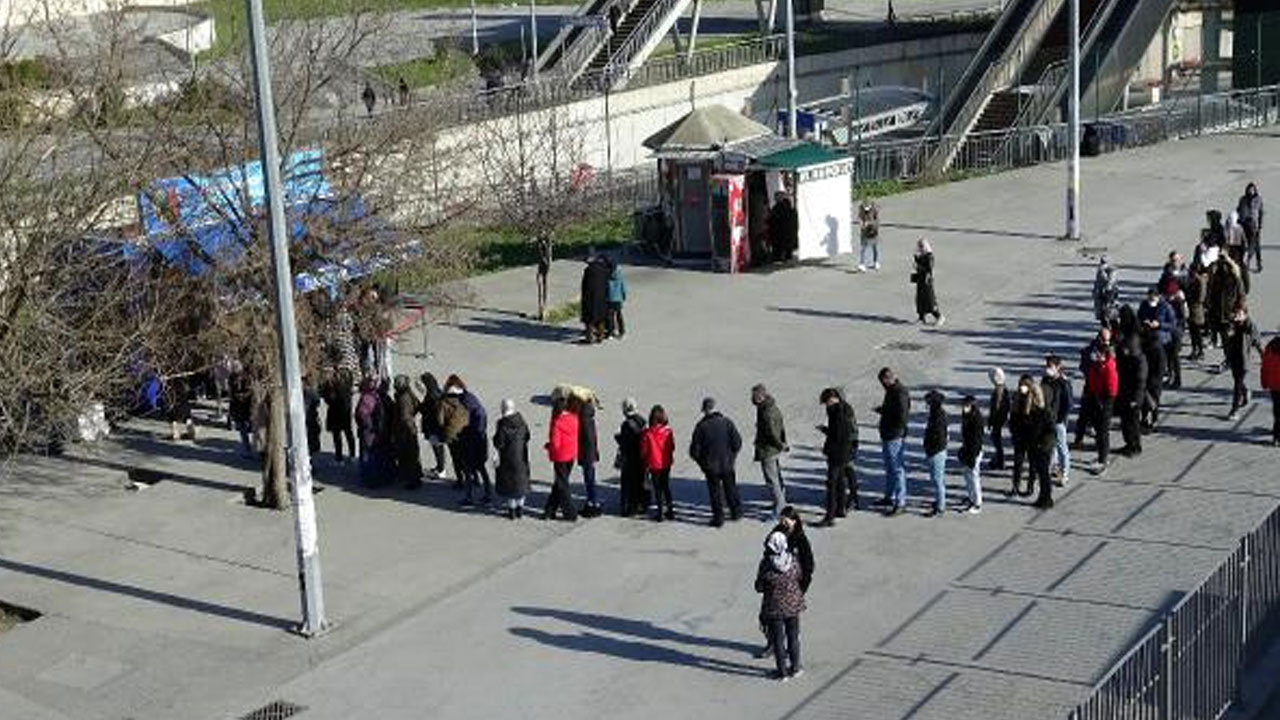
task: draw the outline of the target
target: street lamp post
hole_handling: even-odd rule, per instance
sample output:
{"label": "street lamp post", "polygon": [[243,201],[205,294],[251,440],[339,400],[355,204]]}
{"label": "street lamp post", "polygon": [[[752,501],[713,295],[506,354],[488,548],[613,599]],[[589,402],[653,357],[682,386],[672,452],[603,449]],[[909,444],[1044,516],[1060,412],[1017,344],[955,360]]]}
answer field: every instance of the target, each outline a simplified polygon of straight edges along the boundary
{"label": "street lamp post", "polygon": [[281,169],[271,84],[262,0],[246,0],[254,85],[258,114],[261,165],[269,214],[269,228],[276,300],[276,315],[281,371],[286,391],[288,440],[287,467],[292,493],[302,616],[298,632],[307,637],[315,636],[328,628],[325,616],[318,545],[318,533],[305,424],[298,345],[293,300],[293,281],[289,257],[289,240],[281,187]]}
{"label": "street lamp post", "polygon": [[1070,157],[1068,165],[1068,182],[1066,204],[1066,239],[1075,241],[1080,240],[1079,196],[1080,188],[1080,31],[1080,0],[1070,0],[1069,16],[1070,87],[1068,128],[1070,144]]}
{"label": "street lamp post", "polygon": [[797,122],[797,110],[798,94],[796,85],[795,62],[794,0],[787,0],[786,7],[786,23],[785,27],[788,76],[788,111],[787,120],[789,137],[794,138],[798,137]]}

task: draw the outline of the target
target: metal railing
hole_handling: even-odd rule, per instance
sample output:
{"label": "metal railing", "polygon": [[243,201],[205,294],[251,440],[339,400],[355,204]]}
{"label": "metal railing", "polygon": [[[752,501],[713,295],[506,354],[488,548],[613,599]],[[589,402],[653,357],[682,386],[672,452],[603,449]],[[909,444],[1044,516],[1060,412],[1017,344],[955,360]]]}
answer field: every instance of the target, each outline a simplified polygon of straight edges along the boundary
{"label": "metal railing", "polygon": [[623,69],[628,69],[643,47],[650,42],[657,29],[669,21],[675,23],[675,14],[691,0],[659,0],[649,7],[640,22],[633,27],[624,43],[610,54],[606,67],[610,69],[604,79],[613,87],[619,87],[626,84],[627,77]]}
{"label": "metal railing", "polygon": [[[948,135],[864,143],[849,150],[855,158],[855,184],[891,181],[916,182],[961,177],[1065,160],[1071,150],[1066,123],[1058,123],[961,135]],[[1094,123],[1085,123],[1086,130],[1092,125],[1100,153],[1143,146],[1167,140],[1229,130],[1265,126],[1280,122],[1280,85],[1180,99],[1160,105],[1104,116]],[[941,153],[952,156],[953,160],[946,172],[937,172],[930,162]]]}
{"label": "metal railing", "polygon": [[1071,720],[1169,720],[1185,718],[1216,720],[1239,698],[1240,680],[1245,670],[1264,653],[1280,628],[1280,508],[1275,509],[1263,523],[1242,539],[1234,551],[1204,582],[1184,596],[1143,638],[1124,654],[1071,715]]}
{"label": "metal railing", "polygon": [[705,50],[696,50],[691,56],[678,54],[648,59],[644,65],[634,69],[624,66],[600,71],[616,77],[625,77],[625,86],[633,88],[666,83],[735,69],[762,63],[781,61],[785,51],[785,35],[777,34],[768,36],[747,38],[742,41]]}

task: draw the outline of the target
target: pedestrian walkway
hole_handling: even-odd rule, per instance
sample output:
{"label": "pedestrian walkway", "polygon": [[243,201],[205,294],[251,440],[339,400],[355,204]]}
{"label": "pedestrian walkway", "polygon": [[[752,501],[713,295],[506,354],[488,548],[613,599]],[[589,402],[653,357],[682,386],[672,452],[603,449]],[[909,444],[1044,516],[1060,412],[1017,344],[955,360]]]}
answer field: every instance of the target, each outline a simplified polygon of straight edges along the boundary
{"label": "pedestrian walkway", "polygon": [[[1192,366],[1140,460],[1119,462],[1101,479],[1077,472],[1049,513],[1001,497],[1008,475],[990,476],[983,514],[922,518],[928,496],[919,445],[925,389],[940,388],[953,409],[964,392],[985,396],[987,367],[998,362],[1012,378],[1038,369],[1047,350],[1071,359],[1090,336],[1092,256],[1103,248],[1120,268],[1125,301],[1136,301],[1171,246],[1190,250],[1206,207],[1232,204],[1246,180],[1280,189],[1279,138],[1236,133],[1089,159],[1084,166],[1085,243],[1059,243],[1063,168],[1049,165],[888,198],[882,202],[884,271],[855,275],[850,260],[735,277],[686,270],[628,267],[627,339],[580,347],[574,327],[547,327],[529,320],[536,296],[531,268],[478,279],[479,310],[460,310],[453,325],[431,329],[431,359],[397,356],[397,372],[459,372],[491,409],[504,397],[516,399],[532,428],[535,479],[544,492],[550,472],[537,449],[548,428],[542,397],[559,381],[591,386],[606,404],[598,419],[602,441],[612,435],[623,396],[668,407],[679,446],[673,480],[680,523],[602,518],[569,525],[460,512],[451,489],[438,483],[420,493],[362,490],[325,457],[318,467],[321,547],[334,632],[310,643],[281,631],[298,611],[289,520],[240,505],[236,490],[256,480],[250,465],[235,467],[233,437],[214,431],[193,446],[157,442],[144,432],[94,459],[94,482],[70,483],[64,465],[0,487],[0,598],[44,611],[45,617],[0,636],[0,718],[235,718],[278,698],[307,707],[299,719],[695,717],[1061,718],[1155,617],[1217,565],[1240,536],[1280,503],[1268,438],[1269,408],[1257,403],[1228,423],[1230,378]],[[750,436],[749,387],[765,381],[786,417],[793,452],[783,461],[791,499],[813,520],[822,506],[818,390],[843,383],[861,420],[863,497],[876,497],[882,481],[874,440],[875,371],[892,365],[916,398],[908,456],[914,512],[894,519],[858,512],[833,529],[810,530],[818,567],[802,623],[806,676],[783,686],[764,679],[770,662],[755,660],[757,596],[751,589],[769,498],[745,456],[737,468],[750,519],[709,529],[704,485],[685,452],[701,398],[708,395]],[[909,251],[922,233],[934,243],[944,329],[914,324]],[[1255,282],[1254,317],[1266,334],[1280,322],[1280,291],[1267,272]],[[141,462],[175,478],[132,493],[114,468]],[[561,261],[552,272],[552,304],[572,300],[581,264]]]}

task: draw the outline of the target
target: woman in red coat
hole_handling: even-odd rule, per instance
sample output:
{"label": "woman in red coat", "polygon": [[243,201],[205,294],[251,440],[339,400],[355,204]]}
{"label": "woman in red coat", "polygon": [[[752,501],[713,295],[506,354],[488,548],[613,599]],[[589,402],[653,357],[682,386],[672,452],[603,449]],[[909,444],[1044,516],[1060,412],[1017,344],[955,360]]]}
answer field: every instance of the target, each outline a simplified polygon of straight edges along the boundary
{"label": "woman in red coat", "polygon": [[641,455],[655,494],[656,512],[654,519],[658,521],[674,519],[673,502],[670,486],[670,474],[673,463],[675,446],[673,434],[668,425],[668,418],[663,406],[655,405],[651,410],[648,427],[643,432],[640,445]]}
{"label": "woman in red coat", "polygon": [[549,439],[546,448],[554,469],[554,479],[552,488],[547,500],[544,512],[544,519],[554,519],[557,509],[560,510],[563,518],[570,521],[577,521],[577,512],[573,503],[569,483],[569,477],[578,455],[579,424],[577,415],[568,410],[564,399],[557,399],[553,405]]}
{"label": "woman in red coat", "polygon": [[1263,354],[1261,376],[1261,382],[1264,389],[1270,392],[1273,406],[1272,446],[1280,447],[1280,335],[1268,342]]}

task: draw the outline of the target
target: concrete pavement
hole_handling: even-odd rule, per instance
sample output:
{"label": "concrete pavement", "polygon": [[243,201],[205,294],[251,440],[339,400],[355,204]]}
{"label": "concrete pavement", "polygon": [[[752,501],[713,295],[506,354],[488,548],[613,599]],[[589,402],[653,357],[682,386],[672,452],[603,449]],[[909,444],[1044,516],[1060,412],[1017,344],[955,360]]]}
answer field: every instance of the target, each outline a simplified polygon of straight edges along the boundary
{"label": "concrete pavement", "polygon": [[[195,446],[156,442],[144,423],[110,449],[76,449],[80,463],[18,469],[0,488],[0,598],[46,612],[44,617],[0,636],[0,718],[227,718],[280,698],[309,708],[299,718],[753,717],[1002,718],[1060,717],[1155,617],[1220,563],[1236,540],[1280,502],[1265,436],[1270,409],[1256,404],[1235,424],[1226,421],[1230,379],[1193,366],[1141,460],[1119,463],[1105,479],[1076,474],[1054,511],[1043,513],[1000,496],[1008,475],[990,476],[984,514],[926,520],[918,438],[910,444],[914,514],[894,520],[859,512],[833,530],[811,530],[819,569],[803,621],[807,677],[782,687],[763,678],[769,663],[752,659],[758,597],[749,587],[766,525],[755,518],[715,531],[705,527],[705,488],[683,451],[702,395],[712,394],[750,436],[749,386],[768,382],[785,413],[794,452],[784,461],[793,499],[812,517],[821,501],[818,389],[845,384],[863,422],[863,497],[875,497],[882,481],[874,443],[875,370],[891,364],[916,392],[942,387],[953,411],[962,393],[986,394],[985,368],[997,362],[1013,377],[1036,368],[1047,349],[1071,358],[1088,337],[1091,252],[1104,248],[1121,266],[1127,299],[1135,301],[1170,246],[1190,250],[1205,207],[1232,204],[1246,180],[1280,188],[1279,139],[1264,133],[1217,136],[1091,159],[1084,165],[1085,248],[1049,240],[1060,230],[1063,167],[1047,166],[905,194],[883,201],[885,270],[854,275],[850,259],[739,277],[629,266],[628,339],[596,347],[577,346],[575,330],[533,324],[533,270],[490,275],[475,282],[482,307],[430,332],[431,359],[397,356],[398,371],[459,372],[492,409],[503,396],[516,399],[533,428],[536,477],[544,489],[549,469],[536,449],[546,430],[545,408],[535,403],[559,380],[596,387],[607,406],[598,419],[603,439],[613,432],[622,396],[667,405],[680,445],[674,483],[682,522],[661,524],[607,517],[570,525],[458,513],[452,490],[437,484],[418,494],[361,490],[344,469],[322,458],[321,545],[334,632],[309,643],[282,631],[297,608],[289,519],[242,507],[236,490],[255,481],[251,466],[238,466],[231,437],[211,429]],[[910,247],[924,233],[935,243],[945,328],[915,326],[908,275]],[[1268,333],[1280,322],[1280,293],[1268,272],[1255,282],[1254,315]],[[132,493],[119,469],[140,463],[171,479]],[[553,273],[553,303],[572,299],[579,265],[559,262]],[[738,475],[756,518],[766,502],[756,470],[743,458]],[[604,442],[604,476],[613,449]]]}

